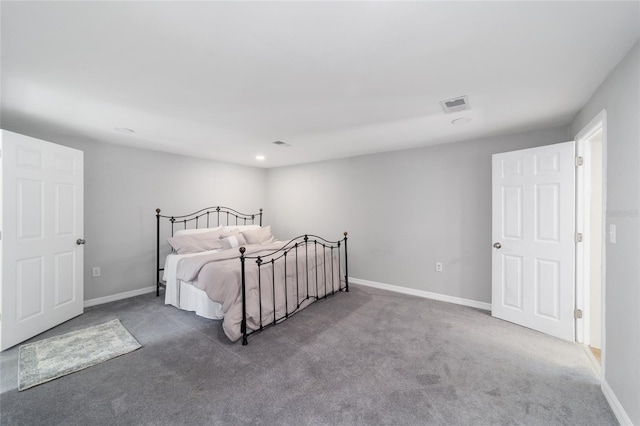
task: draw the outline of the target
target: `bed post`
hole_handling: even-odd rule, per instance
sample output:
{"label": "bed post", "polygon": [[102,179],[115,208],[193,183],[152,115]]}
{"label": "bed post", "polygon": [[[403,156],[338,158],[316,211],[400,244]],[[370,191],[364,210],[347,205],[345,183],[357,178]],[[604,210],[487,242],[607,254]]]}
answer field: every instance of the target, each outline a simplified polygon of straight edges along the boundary
{"label": "bed post", "polygon": [[240,250],[241,272],[242,300],[242,320],[241,324],[242,342],[243,347],[248,344],[247,337],[246,311],[246,306],[245,269],[245,258],[244,254],[246,250],[245,247],[240,247],[239,252]]}
{"label": "bed post", "polygon": [[347,238],[348,232],[344,231],[344,241],[345,261],[345,280],[346,292],[349,292],[348,275],[348,265],[347,244]]}
{"label": "bed post", "polygon": [[156,233],[157,238],[156,243],[156,266],[157,264],[156,273],[156,296],[159,297],[160,279],[160,240],[160,216],[161,208],[156,208],[157,228]]}
{"label": "bed post", "polygon": [[259,213],[260,218],[259,219],[259,224],[262,228],[262,220],[263,210],[264,209],[260,208]]}

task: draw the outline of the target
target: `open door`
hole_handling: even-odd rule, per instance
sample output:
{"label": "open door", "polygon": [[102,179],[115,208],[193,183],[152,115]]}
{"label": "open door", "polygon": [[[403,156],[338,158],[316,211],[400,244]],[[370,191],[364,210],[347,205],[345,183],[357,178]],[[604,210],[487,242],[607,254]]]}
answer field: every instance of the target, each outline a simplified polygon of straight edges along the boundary
{"label": "open door", "polygon": [[83,311],[83,152],[77,150],[2,130],[0,137],[2,149],[2,271],[0,285],[1,306],[0,333],[0,350],[4,350],[78,315]]}
{"label": "open door", "polygon": [[547,146],[493,155],[492,174],[492,226],[493,248],[492,273],[492,315],[496,317],[570,341],[575,341],[575,322],[574,318],[575,290],[575,142],[568,142]]}

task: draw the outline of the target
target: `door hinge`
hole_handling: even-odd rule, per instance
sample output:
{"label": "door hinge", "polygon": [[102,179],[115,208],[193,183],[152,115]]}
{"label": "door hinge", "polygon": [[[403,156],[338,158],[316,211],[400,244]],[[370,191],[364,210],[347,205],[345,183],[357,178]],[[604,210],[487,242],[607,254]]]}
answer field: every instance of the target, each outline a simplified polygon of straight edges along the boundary
{"label": "door hinge", "polygon": [[579,157],[575,157],[575,165],[576,167],[581,166],[584,164],[584,161],[583,157],[577,156]]}
{"label": "door hinge", "polygon": [[577,319],[581,319],[583,317],[583,313],[581,309],[575,309],[574,312],[574,318]]}
{"label": "door hinge", "polygon": [[578,243],[583,242],[583,234],[581,233],[576,233],[575,236],[575,242]]}

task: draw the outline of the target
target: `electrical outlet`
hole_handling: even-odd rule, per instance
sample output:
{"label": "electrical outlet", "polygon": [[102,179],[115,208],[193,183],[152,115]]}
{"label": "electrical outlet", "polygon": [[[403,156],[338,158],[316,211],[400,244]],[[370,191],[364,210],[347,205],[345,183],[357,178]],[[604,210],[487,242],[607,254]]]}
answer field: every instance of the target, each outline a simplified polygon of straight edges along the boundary
{"label": "electrical outlet", "polygon": [[100,267],[93,267],[92,270],[92,277],[99,277],[101,275],[101,271]]}
{"label": "electrical outlet", "polygon": [[443,270],[443,263],[441,262],[436,262],[435,265],[435,271],[438,272],[442,272]]}

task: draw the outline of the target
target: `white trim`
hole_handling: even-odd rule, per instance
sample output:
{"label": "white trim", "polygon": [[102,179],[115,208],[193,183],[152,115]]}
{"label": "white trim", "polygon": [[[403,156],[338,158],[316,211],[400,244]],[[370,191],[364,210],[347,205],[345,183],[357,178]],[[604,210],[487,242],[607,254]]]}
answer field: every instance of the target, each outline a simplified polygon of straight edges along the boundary
{"label": "white trim", "polygon": [[583,311],[583,317],[576,319],[575,332],[576,342],[587,345],[591,344],[590,337],[590,330],[591,326],[590,317],[590,272],[591,220],[591,141],[587,138],[576,138],[576,156],[581,157],[585,160],[582,165],[576,168],[576,232],[583,234],[583,241],[575,245],[575,308]]}
{"label": "white trim", "polygon": [[156,291],[156,285],[140,289],[129,291],[108,296],[101,297],[84,301],[84,306],[85,308],[93,306],[111,302],[145,294],[150,293]]}
{"label": "white trim", "polygon": [[491,311],[491,304],[483,302],[430,292],[405,287],[382,283],[375,282],[356,278],[349,277],[349,283],[357,284],[361,285],[410,295],[452,303],[471,307],[484,310]]}
{"label": "white trim", "polygon": [[586,139],[590,137],[603,126],[606,121],[607,110],[604,109],[598,113],[585,127],[576,134],[575,138],[576,142],[579,139]]}
{"label": "white trim", "polygon": [[[601,130],[602,134],[602,202],[603,204],[601,246],[601,286],[602,290],[601,299],[601,363],[600,376],[603,384],[606,371],[606,281],[607,219],[606,213],[607,205],[607,133],[608,129],[607,122],[607,110],[603,109],[585,126],[575,135],[576,147],[579,153],[584,149],[584,142],[594,135],[594,133]],[[579,279],[584,276],[585,264],[579,265],[580,260],[577,250],[576,255],[576,268],[582,268],[580,275],[576,269],[576,294],[583,294],[587,291],[584,281]],[[579,325],[583,326],[581,330],[583,336],[589,332],[590,322],[586,321]],[[589,306],[583,306],[587,317],[590,315]],[[576,208],[577,215],[581,214],[578,204]],[[580,304],[580,298],[575,301]],[[582,300],[583,305],[586,301]]]}
{"label": "white trim", "polygon": [[605,380],[603,380],[601,386],[602,391],[611,408],[619,423],[623,426],[633,426],[633,423],[620,402],[613,391]]}
{"label": "white trim", "polygon": [[607,209],[608,201],[607,190],[608,184],[607,180],[608,168],[608,135],[607,110],[603,109],[599,114],[602,124],[602,192],[603,213],[602,214],[602,231],[603,229],[601,252],[601,287],[602,285],[601,298],[601,366],[602,380],[604,381],[606,366],[606,288],[607,248],[607,241],[606,237],[607,233]]}

